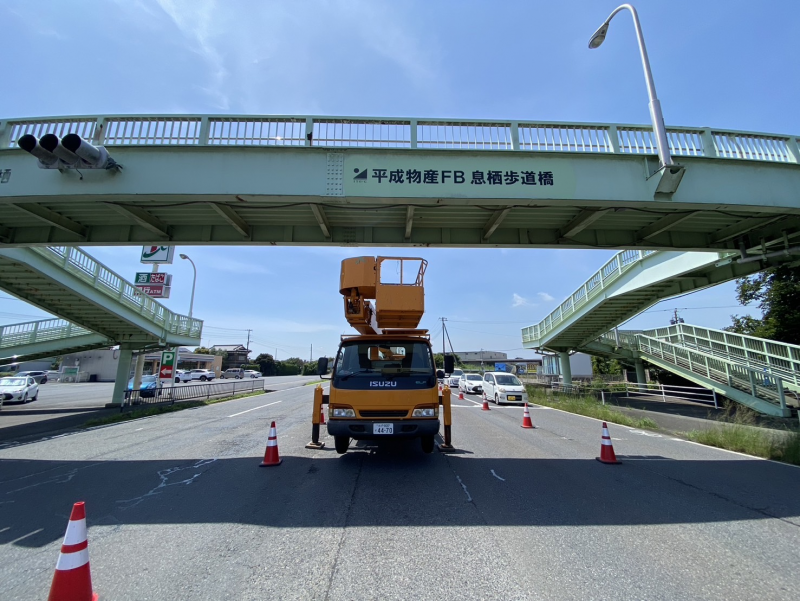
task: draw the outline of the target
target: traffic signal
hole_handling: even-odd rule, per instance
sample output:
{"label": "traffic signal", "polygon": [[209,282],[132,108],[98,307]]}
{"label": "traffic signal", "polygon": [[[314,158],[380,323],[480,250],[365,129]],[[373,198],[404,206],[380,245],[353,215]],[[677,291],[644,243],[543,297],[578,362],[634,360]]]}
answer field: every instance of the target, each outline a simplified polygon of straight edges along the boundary
{"label": "traffic signal", "polygon": [[112,158],[103,146],[94,146],[74,133],[69,133],[60,139],[56,134],[48,133],[37,139],[33,134],[26,134],[19,138],[18,146],[38,159],[38,167],[45,169],[95,169],[118,170],[122,167]]}

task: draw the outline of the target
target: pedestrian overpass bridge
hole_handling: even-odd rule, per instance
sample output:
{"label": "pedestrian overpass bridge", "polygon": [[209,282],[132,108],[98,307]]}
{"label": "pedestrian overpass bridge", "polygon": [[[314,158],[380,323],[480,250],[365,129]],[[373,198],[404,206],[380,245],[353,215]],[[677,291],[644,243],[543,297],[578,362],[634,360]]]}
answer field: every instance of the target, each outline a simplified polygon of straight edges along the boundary
{"label": "pedestrian overpass bridge", "polygon": [[32,247],[0,247],[0,289],[60,318],[0,327],[0,361],[32,359],[119,344],[120,354],[113,402],[121,403],[133,350],[186,345],[199,345],[202,332],[202,321],[174,313],[78,248],[64,246]]}
{"label": "pedestrian overpass bridge", "polygon": [[[132,115],[9,119],[0,122],[0,243],[9,246],[46,245],[287,245],[599,248],[646,250],[731,251],[762,255],[791,248],[800,231],[800,155],[797,136],[687,127],[667,127],[670,151],[681,167],[660,170],[651,126],[527,121],[295,116]],[[17,146],[24,134],[65,136],[68,132],[106,148],[121,169],[37,169],[37,160]]]}
{"label": "pedestrian overpass bridge", "polygon": [[714,329],[683,324],[641,332],[616,330],[617,326],[662,300],[756,273],[765,268],[797,261],[792,256],[779,253],[756,260],[729,252],[714,253],[659,251],[624,251],[615,255],[572,294],[540,322],[522,330],[523,346],[545,352],[550,351],[559,354],[560,370],[566,382],[571,381],[568,353],[576,351],[619,359],[636,366],[638,381],[644,382],[644,360],[722,394],[731,399],[768,415],[787,416],[798,406],[795,393],[800,392],[800,347]]}

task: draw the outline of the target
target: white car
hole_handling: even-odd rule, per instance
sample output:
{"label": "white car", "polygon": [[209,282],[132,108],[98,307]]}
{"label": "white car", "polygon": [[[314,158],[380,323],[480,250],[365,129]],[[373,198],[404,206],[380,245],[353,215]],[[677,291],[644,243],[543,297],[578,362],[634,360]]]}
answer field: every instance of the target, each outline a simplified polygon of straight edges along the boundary
{"label": "white car", "polygon": [[467,394],[472,393],[482,393],[482,387],[483,379],[480,374],[465,373],[467,374],[462,375],[459,381],[458,387],[460,391]]}
{"label": "white car", "polygon": [[257,378],[261,378],[262,376],[263,375],[259,372],[254,370],[245,370],[244,373],[244,377]]}
{"label": "white car", "polygon": [[39,386],[32,376],[15,376],[0,378],[0,407],[3,402],[16,401],[24,403],[37,400],[38,396]]}
{"label": "white car", "polygon": [[185,371],[180,377],[181,381],[184,382],[195,380],[203,381],[203,382],[212,380],[215,378],[215,374],[213,371],[202,369],[194,369]]}
{"label": "white car", "polygon": [[488,372],[484,374],[482,385],[484,393],[487,399],[499,404],[505,402],[511,402],[528,403],[528,396],[525,388],[522,383],[515,375],[504,372]]}
{"label": "white car", "polygon": [[463,370],[458,369],[454,369],[454,370],[449,377],[448,383],[451,388],[458,386],[460,378],[464,375]]}

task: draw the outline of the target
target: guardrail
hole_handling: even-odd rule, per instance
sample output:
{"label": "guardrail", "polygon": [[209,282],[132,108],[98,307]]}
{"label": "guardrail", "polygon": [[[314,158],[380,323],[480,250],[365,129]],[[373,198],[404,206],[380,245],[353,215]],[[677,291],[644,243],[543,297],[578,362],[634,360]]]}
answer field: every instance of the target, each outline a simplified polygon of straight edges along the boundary
{"label": "guardrail", "polygon": [[0,348],[4,348],[50,341],[95,334],[94,332],[65,320],[55,318],[0,326]]}
{"label": "guardrail", "polygon": [[156,389],[140,389],[127,391],[120,411],[133,408],[134,406],[168,404],[191,400],[217,398],[250,392],[265,391],[263,379],[252,379],[248,381],[238,381],[203,384],[194,384],[186,386],[179,385],[163,387]]}
{"label": "guardrail", "polygon": [[78,247],[32,247],[30,248],[68,272],[80,278],[111,299],[122,304],[144,316],[170,333],[200,339],[203,321],[172,312],[163,305],[139,290],[135,286],[101,264]]}
{"label": "guardrail", "polygon": [[[61,136],[73,132],[92,142],[109,146],[281,146],[362,147],[520,151],[619,154],[658,154],[652,126],[644,125],[498,120],[454,120],[450,119],[243,115],[229,116],[209,115],[100,115],[9,119],[0,122],[0,148],[15,148],[17,140],[24,134],[43,135],[50,132]],[[799,136],[727,130],[713,128],[667,127],[667,135],[671,155],[791,163],[800,163]]]}
{"label": "guardrail", "polygon": [[624,393],[626,398],[634,397],[652,397],[662,402],[687,401],[703,404],[712,405],[715,409],[719,408],[716,392],[702,387],[696,387],[669,385],[651,382],[642,384],[627,382],[616,382],[603,386],[576,384],[567,384],[560,382],[552,382],[550,386],[553,392],[564,393],[571,396],[592,395],[605,404],[607,397],[610,401],[616,395]]}
{"label": "guardrail", "polygon": [[523,343],[535,342],[551,331],[593,298],[601,293],[604,288],[634,266],[658,251],[625,250],[618,253],[589,278],[584,284],[541,321],[537,324],[522,329]]}

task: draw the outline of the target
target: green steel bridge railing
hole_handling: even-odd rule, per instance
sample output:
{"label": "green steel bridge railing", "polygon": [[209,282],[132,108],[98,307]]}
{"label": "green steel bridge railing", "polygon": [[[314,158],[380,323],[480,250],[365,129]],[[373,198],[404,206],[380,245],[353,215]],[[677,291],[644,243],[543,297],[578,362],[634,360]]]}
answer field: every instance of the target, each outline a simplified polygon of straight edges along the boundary
{"label": "green steel bridge railing", "polygon": [[[129,115],[98,115],[8,119],[0,121],[0,149],[16,147],[17,140],[24,134],[42,135],[76,133],[86,140],[109,146],[283,146],[362,147],[522,151],[658,155],[653,126],[644,125],[497,120],[473,120],[313,116]],[[670,151],[675,156],[718,158],[791,163],[800,164],[799,136],[690,127],[666,127]]]}
{"label": "green steel bridge railing", "polygon": [[165,332],[177,335],[184,335],[194,338],[200,338],[203,321],[172,312],[154,299],[143,293],[132,284],[100,263],[77,247],[31,247],[31,249],[62,269],[86,282],[111,300],[120,303],[161,327]]}
{"label": "green steel bridge railing", "polygon": [[542,320],[537,324],[522,329],[523,343],[535,342],[553,330],[592,299],[602,293],[606,286],[649,256],[659,251],[624,250],[618,253],[589,278],[584,284]]}
{"label": "green steel bridge railing", "polygon": [[28,322],[0,326],[0,349],[51,341],[62,340],[96,334],[92,331],[62,319],[53,318]]}

